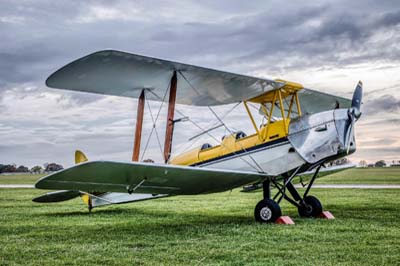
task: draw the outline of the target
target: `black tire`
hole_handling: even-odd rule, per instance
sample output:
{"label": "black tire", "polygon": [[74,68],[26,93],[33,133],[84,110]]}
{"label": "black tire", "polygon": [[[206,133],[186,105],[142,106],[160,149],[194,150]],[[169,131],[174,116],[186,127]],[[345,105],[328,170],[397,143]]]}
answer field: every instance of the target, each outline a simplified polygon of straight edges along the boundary
{"label": "black tire", "polygon": [[318,199],[316,197],[312,196],[308,196],[304,198],[305,205],[300,206],[298,209],[299,215],[302,217],[318,217],[322,212],[322,205]]}
{"label": "black tire", "polygon": [[263,199],[256,205],[254,215],[255,215],[255,219],[257,222],[264,223],[270,223],[274,222],[282,215],[280,207],[276,202],[270,199]]}

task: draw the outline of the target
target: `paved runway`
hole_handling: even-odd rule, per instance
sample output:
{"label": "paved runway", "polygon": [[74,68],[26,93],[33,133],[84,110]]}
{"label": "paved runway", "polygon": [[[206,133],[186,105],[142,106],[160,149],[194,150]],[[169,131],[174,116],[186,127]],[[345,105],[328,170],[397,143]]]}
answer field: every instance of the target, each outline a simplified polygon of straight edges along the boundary
{"label": "paved runway", "polygon": [[34,185],[28,184],[2,184],[1,183],[0,188],[34,188]]}
{"label": "paved runway", "polygon": [[[400,185],[390,184],[314,184],[312,188],[324,188],[343,189],[400,189]],[[28,184],[0,184],[0,188],[34,188],[34,185]],[[301,188],[303,187],[299,184],[295,185],[296,188]]]}

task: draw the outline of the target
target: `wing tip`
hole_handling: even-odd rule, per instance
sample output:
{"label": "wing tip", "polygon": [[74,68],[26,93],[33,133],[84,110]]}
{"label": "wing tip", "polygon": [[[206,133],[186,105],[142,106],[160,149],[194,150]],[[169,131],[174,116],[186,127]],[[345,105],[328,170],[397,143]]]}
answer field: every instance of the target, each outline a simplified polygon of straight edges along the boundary
{"label": "wing tip", "polygon": [[56,79],[58,75],[58,74],[62,73],[62,71],[82,60],[88,57],[90,57],[94,55],[108,53],[126,53],[126,52],[118,50],[110,49],[106,49],[102,50],[99,50],[86,55],[75,60],[74,60],[58,69],[48,76],[45,82],[45,85],[50,88],[59,89],[64,89],[64,88],[57,85]]}

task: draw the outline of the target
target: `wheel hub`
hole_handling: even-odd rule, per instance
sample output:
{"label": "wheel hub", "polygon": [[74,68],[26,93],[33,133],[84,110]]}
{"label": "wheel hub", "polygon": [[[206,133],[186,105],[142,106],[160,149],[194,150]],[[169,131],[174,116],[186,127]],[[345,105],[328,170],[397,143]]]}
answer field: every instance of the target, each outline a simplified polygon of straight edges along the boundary
{"label": "wheel hub", "polygon": [[260,215],[262,219],[266,221],[270,220],[272,216],[272,212],[270,208],[266,207],[263,207],[260,211]]}
{"label": "wheel hub", "polygon": [[305,211],[309,214],[311,214],[313,210],[312,206],[307,204],[305,206]]}

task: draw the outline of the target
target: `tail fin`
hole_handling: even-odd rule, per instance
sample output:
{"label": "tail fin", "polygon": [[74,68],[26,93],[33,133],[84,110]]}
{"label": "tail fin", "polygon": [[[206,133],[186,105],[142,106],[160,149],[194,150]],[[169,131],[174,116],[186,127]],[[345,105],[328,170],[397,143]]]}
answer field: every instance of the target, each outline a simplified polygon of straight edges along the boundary
{"label": "tail fin", "polygon": [[[88,161],[88,159],[85,154],[81,151],[80,150],[76,150],[75,153],[75,164],[77,164]],[[86,194],[81,194],[81,198],[86,205],[88,206],[89,212],[91,211],[92,207],[92,200],[90,195]]]}
{"label": "tail fin", "polygon": [[85,154],[81,151],[80,150],[76,150],[75,153],[75,164],[76,164],[88,161],[88,159]]}
{"label": "tail fin", "polygon": [[[62,190],[63,191],[58,191],[50,192],[40,196],[33,199],[34,202],[46,203],[53,202],[59,202],[68,200],[73,199],[79,196],[81,197],[83,201],[88,207],[88,208],[90,212],[93,207],[92,206],[92,201],[91,196],[80,191]],[[77,164],[88,161],[88,159],[84,153],[82,151],[76,150],[75,153],[75,164]]]}

